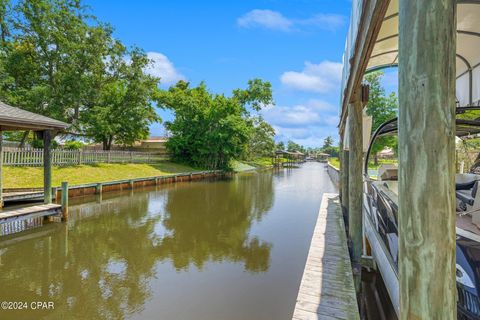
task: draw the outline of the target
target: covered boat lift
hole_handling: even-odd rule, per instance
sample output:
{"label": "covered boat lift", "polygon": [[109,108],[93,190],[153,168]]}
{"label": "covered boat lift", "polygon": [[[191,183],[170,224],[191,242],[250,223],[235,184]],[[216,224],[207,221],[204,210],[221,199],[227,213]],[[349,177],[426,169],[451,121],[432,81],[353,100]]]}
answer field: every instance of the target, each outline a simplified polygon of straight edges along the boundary
{"label": "covered boat lift", "polygon": [[399,82],[399,184],[399,205],[398,209],[399,235],[398,279],[397,286],[388,284],[389,279],[385,279],[392,300],[400,319],[456,319],[455,210],[455,112],[456,106],[475,106],[480,102],[480,0],[353,0],[352,13],[343,62],[342,90],[339,129],[341,148],[341,205],[347,217],[356,285],[359,290],[362,255],[367,252],[364,246],[363,219],[362,142],[362,110],[368,103],[368,87],[362,85],[364,74],[374,70],[398,66]]}
{"label": "covered boat lift", "polygon": [[[52,174],[51,151],[51,141],[58,132],[65,130],[68,125],[63,122],[17,108],[8,105],[0,101],[0,235],[5,235],[25,230],[34,226],[45,217],[59,216],[62,211],[62,206],[58,204],[52,204]],[[44,205],[35,205],[12,210],[2,210],[3,206],[3,186],[2,181],[3,169],[3,131],[22,131],[25,130],[40,131],[44,144],[44,161],[43,165],[44,171],[44,189],[43,193]]]}

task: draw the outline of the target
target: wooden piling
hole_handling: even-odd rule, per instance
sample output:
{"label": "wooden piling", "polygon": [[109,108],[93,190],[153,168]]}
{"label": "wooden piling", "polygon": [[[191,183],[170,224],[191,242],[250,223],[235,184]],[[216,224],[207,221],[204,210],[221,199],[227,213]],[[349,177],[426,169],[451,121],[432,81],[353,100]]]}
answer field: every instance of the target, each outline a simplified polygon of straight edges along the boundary
{"label": "wooden piling", "polygon": [[43,150],[44,154],[44,204],[48,204],[52,203],[52,168],[51,161],[51,144],[52,134],[50,130],[44,130],[43,133],[43,138],[44,146]]}
{"label": "wooden piling", "polygon": [[68,219],[68,200],[69,196],[68,195],[69,191],[68,182],[62,182],[61,185],[61,189],[62,189],[61,193],[61,197],[62,215],[62,219],[63,221],[67,221]]}
{"label": "wooden piling", "polygon": [[401,0],[399,4],[399,210],[399,253],[400,319],[457,319],[455,263],[456,258],[455,247],[456,243],[455,218],[455,108],[456,0],[433,1]]}
{"label": "wooden piling", "polygon": [[4,207],[3,197],[2,192],[3,194],[3,131],[0,130],[0,209]]}
{"label": "wooden piling", "polygon": [[349,226],[348,232],[351,243],[353,272],[356,289],[359,293],[361,281],[360,277],[361,267],[361,260],[363,239],[362,220],[362,201],[363,197],[362,186],[362,160],[363,156],[362,133],[362,109],[361,94],[356,94],[357,98],[353,103],[349,104],[348,120],[349,130],[349,151],[348,182],[349,204],[348,208]]}
{"label": "wooden piling", "polygon": [[95,194],[101,194],[103,190],[103,184],[101,183],[99,183],[96,185]]}
{"label": "wooden piling", "polygon": [[[341,202],[342,213],[346,219],[345,220],[347,231],[348,229],[348,208],[349,204],[348,191],[348,182],[349,158],[349,154],[348,150],[341,149],[340,152],[342,154],[340,166],[340,184],[342,197]],[[342,148],[344,148],[343,143],[342,144]]]}

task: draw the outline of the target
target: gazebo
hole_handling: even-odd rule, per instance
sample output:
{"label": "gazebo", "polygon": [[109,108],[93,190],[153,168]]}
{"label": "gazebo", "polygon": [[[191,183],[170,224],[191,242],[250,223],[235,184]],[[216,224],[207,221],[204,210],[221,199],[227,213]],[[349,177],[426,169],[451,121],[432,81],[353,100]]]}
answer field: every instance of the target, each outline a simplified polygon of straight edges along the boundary
{"label": "gazebo", "polygon": [[[2,145],[3,141],[3,131],[21,131],[28,130],[40,132],[44,143],[44,161],[43,165],[44,169],[44,202],[47,204],[52,202],[52,177],[51,162],[51,139],[59,132],[65,130],[68,126],[68,124],[51,118],[8,105],[0,101],[0,191],[3,190],[2,180],[3,154],[3,149]],[[0,207],[3,207],[3,201],[2,192],[0,192]]]}
{"label": "gazebo", "polygon": [[317,153],[316,155],[317,161],[322,162],[328,162],[328,158],[330,157],[330,154],[324,153]]}

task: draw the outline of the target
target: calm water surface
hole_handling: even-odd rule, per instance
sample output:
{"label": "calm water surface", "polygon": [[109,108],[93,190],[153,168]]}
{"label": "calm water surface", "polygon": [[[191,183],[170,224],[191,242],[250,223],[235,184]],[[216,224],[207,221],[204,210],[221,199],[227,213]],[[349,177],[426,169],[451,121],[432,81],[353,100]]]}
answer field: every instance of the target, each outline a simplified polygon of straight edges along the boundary
{"label": "calm water surface", "polygon": [[132,192],[117,193],[71,201],[69,224],[54,223],[0,241],[0,301],[53,301],[56,309],[47,311],[0,311],[0,319],[196,319],[291,319],[311,237],[319,208],[322,193],[335,191],[323,164],[306,162],[301,168],[241,174],[229,180],[182,183]]}

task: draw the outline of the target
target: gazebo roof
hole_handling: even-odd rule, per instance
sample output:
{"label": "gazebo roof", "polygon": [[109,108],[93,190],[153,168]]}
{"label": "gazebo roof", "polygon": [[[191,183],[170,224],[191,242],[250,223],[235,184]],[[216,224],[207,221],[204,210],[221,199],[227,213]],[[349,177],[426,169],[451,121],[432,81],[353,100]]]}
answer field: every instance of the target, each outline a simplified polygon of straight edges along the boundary
{"label": "gazebo roof", "polygon": [[8,105],[0,101],[0,129],[5,131],[26,130],[63,130],[67,128],[68,124],[45,116],[14,107]]}

